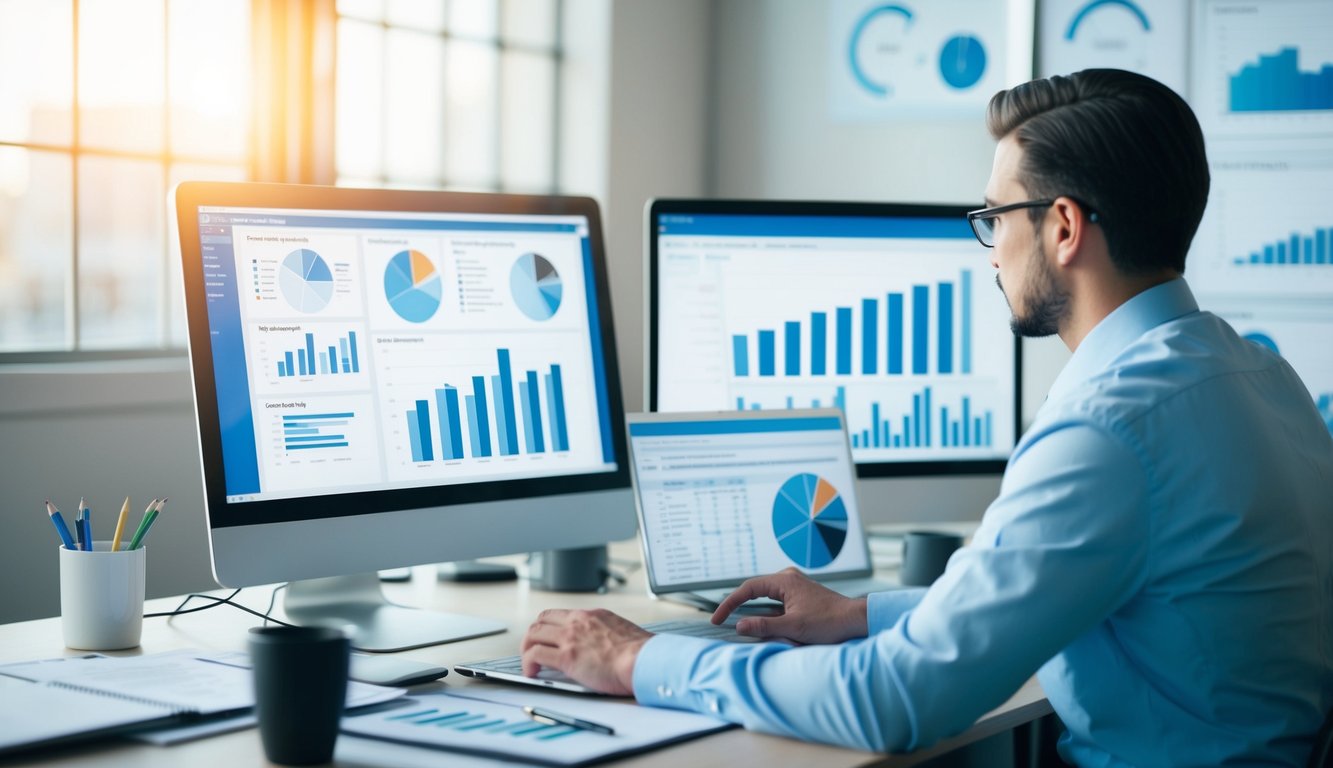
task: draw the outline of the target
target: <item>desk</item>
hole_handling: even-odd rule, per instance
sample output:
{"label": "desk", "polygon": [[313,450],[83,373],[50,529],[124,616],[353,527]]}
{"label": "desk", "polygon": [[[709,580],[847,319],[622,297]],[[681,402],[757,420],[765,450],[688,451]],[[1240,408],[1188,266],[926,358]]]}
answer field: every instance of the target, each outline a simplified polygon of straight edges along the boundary
{"label": "desk", "polygon": [[[507,622],[509,633],[404,652],[404,656],[451,667],[456,663],[513,654],[524,631],[538,611],[551,607],[608,608],[638,622],[703,617],[702,613],[677,604],[647,598],[642,568],[629,574],[628,584],[605,595],[549,593],[531,589],[525,581],[467,585],[436,583],[433,568],[415,568],[411,583],[385,585],[385,592],[394,602],[444,611],[483,615]],[[891,756],[808,743],[736,729],[624,760],[618,766],[692,766],[726,768],[792,765],[849,766],[907,766],[1042,717],[1052,711],[1035,680],[1031,680],[1006,703],[983,717],[967,731],[924,752]],[[41,753],[6,765],[117,766],[220,768],[266,764],[256,730],[252,729],[166,748],[123,742],[106,742]],[[152,653],[184,648],[235,650],[245,648],[247,630],[259,620],[226,605],[204,611],[172,619],[145,619],[141,648],[131,653]],[[63,647],[59,618],[0,625],[0,663],[52,657],[71,652]],[[242,591],[239,601],[262,612],[267,606],[271,588],[259,587]],[[639,561],[639,551],[632,541],[611,545],[614,562]],[[365,765],[365,761],[351,759],[365,750],[345,750],[342,737],[336,764],[342,766]],[[147,612],[172,610],[180,598],[148,600]],[[476,682],[452,673],[444,680],[450,687],[493,684]],[[444,763],[444,756],[434,752],[436,765]],[[385,766],[398,764],[386,754]]]}

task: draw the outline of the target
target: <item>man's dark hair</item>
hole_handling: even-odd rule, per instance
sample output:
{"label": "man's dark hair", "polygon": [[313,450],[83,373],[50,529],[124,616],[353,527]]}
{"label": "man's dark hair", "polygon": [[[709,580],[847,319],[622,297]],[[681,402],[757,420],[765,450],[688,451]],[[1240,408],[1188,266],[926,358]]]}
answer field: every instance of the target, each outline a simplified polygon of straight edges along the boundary
{"label": "man's dark hair", "polygon": [[[1012,134],[1024,151],[1019,180],[1033,198],[1071,197],[1098,214],[1113,263],[1123,275],[1141,274],[1169,268],[1183,274],[1186,255],[1205,208],[1210,182],[1203,137],[1198,121],[1186,102],[1168,87],[1148,77],[1121,70],[1095,69],[1033,81],[996,94],[989,103],[986,126],[997,140]],[[1034,223],[1046,213],[1044,209],[1032,210]]]}

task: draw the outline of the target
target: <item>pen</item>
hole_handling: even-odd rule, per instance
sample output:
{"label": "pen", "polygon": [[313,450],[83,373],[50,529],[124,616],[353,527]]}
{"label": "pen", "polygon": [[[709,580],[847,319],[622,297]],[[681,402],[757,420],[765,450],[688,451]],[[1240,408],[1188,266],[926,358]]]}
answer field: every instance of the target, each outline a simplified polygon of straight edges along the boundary
{"label": "pen", "polygon": [[86,551],[94,551],[94,545],[91,527],[91,509],[87,507],[82,497],[80,501],[80,506],[82,510],[82,521],[84,538],[84,544]]}
{"label": "pen", "polygon": [[157,518],[163,505],[168,500],[164,498],[160,500],[156,500],[150,507],[140,524],[127,548],[129,550],[133,550],[139,548],[142,544],[149,530]]}
{"label": "pen", "polygon": [[86,534],[83,516],[84,499],[81,498],[77,508],[75,522],[75,533],[79,551],[87,551],[86,542],[85,538]]}
{"label": "pen", "polygon": [[72,551],[77,548],[69,530],[62,516],[58,510],[48,499],[45,503],[48,514],[60,537],[65,548]]}
{"label": "pen", "polygon": [[123,532],[128,515],[131,497],[127,496],[119,515],[115,528],[111,547],[111,551],[119,551]]}
{"label": "pen", "polygon": [[550,725],[563,725],[607,735],[614,735],[614,730],[610,727],[546,709],[528,706],[523,706],[522,710],[532,720]]}

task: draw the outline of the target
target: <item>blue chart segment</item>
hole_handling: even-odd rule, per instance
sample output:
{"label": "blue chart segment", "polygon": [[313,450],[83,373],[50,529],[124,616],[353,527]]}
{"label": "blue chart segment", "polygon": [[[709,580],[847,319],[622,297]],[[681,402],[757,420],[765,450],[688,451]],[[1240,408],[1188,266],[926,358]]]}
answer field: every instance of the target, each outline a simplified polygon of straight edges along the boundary
{"label": "blue chart segment", "polygon": [[1129,0],[1091,0],[1078,11],[1069,24],[1065,36],[1067,40],[1074,40],[1080,27],[1086,18],[1095,11],[1105,6],[1118,7],[1131,14],[1141,25],[1144,32],[1151,31],[1151,24],[1147,16],[1142,9]]}
{"label": "blue chart segment", "polygon": [[[732,373],[736,377],[818,376],[864,374],[972,374],[972,270],[961,270],[958,281],[942,281],[932,285],[913,285],[910,292],[893,292],[877,297],[866,297],[856,305],[811,312],[808,318],[785,321],[782,328],[783,356],[781,367],[777,362],[777,329],[762,329],[753,334],[732,335]],[[854,360],[853,327],[860,328],[859,364]],[[955,304],[958,311],[958,333],[955,339]],[[751,360],[752,348],[758,353],[754,365]],[[935,363],[933,372],[930,365],[932,357]]]}
{"label": "blue chart segment", "polygon": [[793,476],[783,483],[774,501],[772,518],[774,534],[781,548],[796,565],[809,569],[826,567],[837,558],[847,537],[848,523],[847,510],[836,488],[826,480],[814,474],[804,473]]}
{"label": "blue chart segment", "polygon": [[384,288],[387,301],[394,312],[408,322],[421,323],[431,318],[439,309],[442,297],[442,280],[434,265],[424,254],[415,250],[407,250],[398,253],[390,260],[384,274]]}
{"label": "blue chart segment", "polygon": [[1229,107],[1232,112],[1256,112],[1333,110],[1333,64],[1324,63],[1317,72],[1302,72],[1298,65],[1298,48],[1284,47],[1275,53],[1260,55],[1257,61],[1246,64],[1230,78]]}
{"label": "blue chart segment", "polygon": [[323,348],[315,342],[314,333],[305,333],[305,346],[284,352],[284,359],[277,362],[277,375],[281,378],[297,376],[309,376],[360,373],[356,331],[349,331],[348,335],[337,338],[337,343],[329,345]]}
{"label": "blue chart segment", "polygon": [[1239,266],[1309,265],[1313,264],[1333,266],[1333,227],[1317,229],[1311,234],[1295,232],[1285,239],[1266,244],[1246,257],[1235,257],[1232,264]]}
{"label": "blue chart segment", "polygon": [[332,299],[334,288],[333,276],[326,261],[317,253],[309,249],[299,249],[290,253],[283,259],[280,271],[279,284],[283,297],[294,310],[305,313],[315,313],[325,308]]}
{"label": "blue chart segment", "polygon": [[551,262],[539,254],[528,253],[519,257],[511,269],[510,278],[511,293],[518,308],[529,318],[536,321],[544,321],[553,317],[560,307],[563,290],[561,278]]}
{"label": "blue chart segment", "polygon": [[1317,399],[1317,406],[1323,420],[1328,430],[1333,434],[1333,393],[1325,393],[1319,395]]}
{"label": "blue chart segment", "polygon": [[959,90],[970,88],[978,83],[985,73],[987,57],[984,46],[981,41],[974,37],[966,35],[960,35],[951,38],[944,44],[939,57],[940,74],[948,85]]}
{"label": "blue chart segment", "polygon": [[283,415],[282,420],[284,450],[289,451],[346,448],[349,444],[345,434],[346,428],[355,416],[355,412],[338,412],[338,413]]}
{"label": "blue chart segment", "polygon": [[1276,354],[1281,354],[1278,345],[1270,335],[1256,331],[1244,334],[1243,338],[1247,340],[1261,345],[1269,349]]}
{"label": "blue chart segment", "polygon": [[[496,357],[498,373],[473,375],[466,391],[446,382],[428,398],[415,400],[414,407],[405,412],[412,459],[416,463],[490,457],[494,455],[508,456],[569,451],[569,442],[565,406],[562,366],[554,363],[544,372],[529,369],[515,382],[508,349],[498,349]],[[492,442],[492,419],[495,428]]]}

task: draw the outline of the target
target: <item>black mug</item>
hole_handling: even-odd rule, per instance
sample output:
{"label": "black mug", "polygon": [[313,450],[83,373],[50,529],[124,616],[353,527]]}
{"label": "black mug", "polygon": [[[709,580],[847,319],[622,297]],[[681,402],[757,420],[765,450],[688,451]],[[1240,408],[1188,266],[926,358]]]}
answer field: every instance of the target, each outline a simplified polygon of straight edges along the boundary
{"label": "black mug", "polygon": [[903,559],[900,575],[900,582],[905,586],[930,586],[945,570],[949,557],[963,545],[963,538],[955,534],[925,531],[912,531],[905,534],[903,540]]}
{"label": "black mug", "polygon": [[326,763],[332,759],[345,702],[350,662],[350,640],[341,630],[324,627],[266,627],[250,629],[249,649],[253,670],[257,717],[265,755],[270,762],[286,765],[308,765]]}

